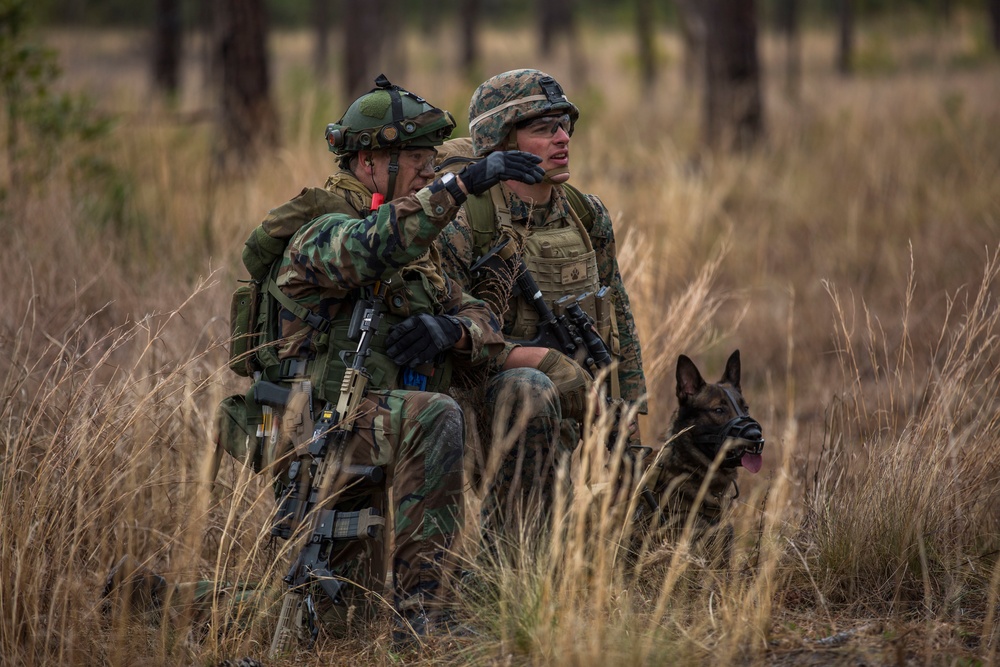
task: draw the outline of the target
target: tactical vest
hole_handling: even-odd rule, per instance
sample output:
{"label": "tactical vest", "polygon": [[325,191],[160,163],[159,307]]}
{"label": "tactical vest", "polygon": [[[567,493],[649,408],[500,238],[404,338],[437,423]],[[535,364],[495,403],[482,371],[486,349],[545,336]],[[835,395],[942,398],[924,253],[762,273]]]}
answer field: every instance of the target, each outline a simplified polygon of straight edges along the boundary
{"label": "tactical vest", "polygon": [[[540,227],[527,230],[523,225],[514,223],[499,186],[477,197],[469,197],[465,205],[473,239],[474,252],[480,257],[505,234],[517,242],[522,251],[525,264],[541,290],[546,303],[555,308],[559,299],[568,296],[574,297],[587,293],[589,297],[580,302],[581,307],[596,322],[598,333],[615,356],[621,352],[613,301],[609,294],[604,302],[599,303],[595,296],[601,288],[595,252],[590,237],[594,215],[580,191],[565,183],[562,188],[570,205],[570,224],[562,227]],[[514,340],[529,340],[535,335],[539,317],[529,300],[520,295],[511,301],[505,321],[505,335]]]}
{"label": "tactical vest", "polygon": [[[240,343],[231,350],[231,369],[248,377],[259,372],[261,378],[274,382],[288,381],[293,378],[309,378],[319,398],[336,402],[344,373],[357,344],[348,334],[354,303],[345,303],[332,321],[325,319],[287,296],[277,287],[276,278],[287,241],[304,225],[321,214],[335,212],[356,217],[367,202],[364,198],[367,192],[340,173],[328,179],[327,188],[339,188],[338,193],[316,188],[305,189],[302,196],[275,210],[251,235],[244,248],[243,259],[252,279],[233,296],[233,340]],[[405,278],[399,273],[393,279],[383,307],[383,318],[371,344],[371,353],[364,364],[371,377],[369,385],[375,389],[417,388],[429,391],[446,391],[451,382],[452,366],[450,355],[437,367],[427,365],[417,370],[423,378],[399,369],[385,354],[385,338],[389,330],[411,314],[425,312],[439,314],[440,307],[434,296],[435,290],[422,271],[404,268]],[[309,360],[279,359],[278,346],[282,343],[281,310],[286,310],[318,332],[312,338],[315,357]],[[347,352],[347,361],[340,357],[343,350]]]}
{"label": "tactical vest", "polygon": [[[254,383],[245,394],[233,394],[222,400],[217,412],[217,456],[212,474],[217,473],[222,450],[259,472],[268,469],[280,483],[286,473],[292,438],[283,432],[287,423],[299,434],[305,420],[283,420],[288,411],[305,410],[307,405],[287,406],[280,419],[268,401],[297,401],[306,394],[280,395],[294,380],[310,380],[312,399],[336,404],[340,396],[343,377],[359,343],[348,336],[355,303],[345,302],[332,321],[320,316],[283,293],[275,283],[288,240],[303,226],[321,214],[336,212],[355,217],[368,202],[361,202],[366,191],[335,175],[327,186],[346,186],[347,197],[320,188],[307,188],[297,198],[275,210],[251,234],[244,247],[243,260],[251,277],[235,290],[231,304],[230,368],[241,376],[254,378]],[[452,379],[452,355],[446,355],[443,363],[402,370],[385,354],[385,339],[391,328],[413,313],[429,312],[439,314],[441,308],[435,296],[438,291],[425,274],[411,264],[393,277],[382,308],[383,314],[364,364],[373,389],[415,389],[445,392]],[[312,359],[279,358],[279,347],[283,342],[280,321],[283,308],[317,332],[310,338],[314,346]],[[258,389],[277,386],[279,395],[258,396]],[[283,466],[273,467],[277,461],[284,461]]]}
{"label": "tactical vest", "polygon": [[[369,388],[385,390],[404,389],[445,392],[451,384],[453,369],[451,354],[444,354],[444,362],[417,367],[416,374],[399,367],[386,354],[385,341],[389,331],[411,315],[424,312],[439,314],[440,307],[434,298],[434,291],[424,275],[417,271],[407,271],[405,280],[398,274],[392,280],[383,307],[383,315],[371,344],[365,367],[370,376]],[[343,377],[357,347],[357,341],[348,337],[353,308],[344,307],[330,323],[329,330],[314,337],[315,357],[303,363],[296,360],[283,360],[280,364],[280,373],[285,380],[295,377],[308,377],[317,396],[322,400],[335,402],[339,396]],[[346,351],[342,358],[341,351]]]}

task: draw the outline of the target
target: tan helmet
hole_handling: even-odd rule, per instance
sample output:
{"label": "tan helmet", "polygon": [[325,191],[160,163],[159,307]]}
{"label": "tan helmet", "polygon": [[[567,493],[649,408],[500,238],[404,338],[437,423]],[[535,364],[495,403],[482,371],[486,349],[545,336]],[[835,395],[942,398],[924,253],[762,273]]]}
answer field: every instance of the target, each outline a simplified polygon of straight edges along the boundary
{"label": "tan helmet", "polygon": [[520,69],[506,72],[495,76],[481,84],[471,98],[469,111],[470,131],[476,156],[484,156],[494,151],[510,148],[510,136],[517,123],[537,117],[561,112],[569,115],[571,124],[570,133],[579,116],[579,109],[568,100],[559,84],[553,77],[534,69]]}

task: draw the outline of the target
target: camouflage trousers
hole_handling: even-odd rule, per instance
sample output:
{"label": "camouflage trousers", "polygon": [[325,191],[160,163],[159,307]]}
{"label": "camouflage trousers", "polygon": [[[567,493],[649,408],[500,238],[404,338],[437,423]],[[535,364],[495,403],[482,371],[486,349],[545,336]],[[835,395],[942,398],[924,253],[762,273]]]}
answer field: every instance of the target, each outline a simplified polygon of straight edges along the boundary
{"label": "camouflage trousers", "polygon": [[578,444],[579,428],[575,420],[562,418],[559,395],[552,381],[542,372],[532,368],[515,368],[498,373],[489,380],[486,389],[485,405],[479,411],[481,422],[488,432],[480,434],[485,445],[480,464],[490,485],[483,507],[483,518],[487,525],[504,521],[531,508],[544,509],[550,507],[556,486],[555,471],[561,460],[570,456]]}
{"label": "camouflage trousers", "polygon": [[[384,485],[353,488],[346,484],[332,507],[346,511],[376,507],[384,517],[388,499],[387,488],[392,487],[394,507],[392,570],[394,606],[408,620],[441,608],[447,602],[452,579],[457,573],[457,563],[451,550],[462,518],[464,418],[456,401],[443,393],[370,390],[361,404],[353,433],[344,451],[344,464],[380,466],[385,472]],[[205,581],[170,584],[157,574],[124,559],[109,578],[108,591],[125,582],[129,583],[132,609],[143,612],[200,615],[222,603],[234,622],[274,604],[276,592],[249,582],[236,586],[219,582]],[[346,540],[329,555],[329,569],[336,577],[349,582],[344,608],[332,605],[318,584],[313,587],[317,616],[335,632],[351,618],[367,617],[381,597],[386,580],[387,542],[384,529],[375,538]]]}
{"label": "camouflage trousers", "polygon": [[[392,488],[394,505],[392,571],[394,604],[399,611],[437,605],[447,594],[448,580],[457,570],[451,550],[461,520],[462,462],[464,446],[464,419],[458,404],[446,394],[397,390],[393,391],[370,391],[362,403],[353,436],[348,444],[346,461],[353,464],[381,466],[386,472],[386,486]],[[363,590],[379,592],[384,581],[386,556],[385,531],[379,531],[379,538],[348,542],[341,550],[331,555],[331,569],[339,575],[357,582]],[[351,509],[374,506],[381,508],[388,502],[386,488],[375,488],[355,495],[348,493],[343,502]],[[343,506],[339,499],[335,507]]]}

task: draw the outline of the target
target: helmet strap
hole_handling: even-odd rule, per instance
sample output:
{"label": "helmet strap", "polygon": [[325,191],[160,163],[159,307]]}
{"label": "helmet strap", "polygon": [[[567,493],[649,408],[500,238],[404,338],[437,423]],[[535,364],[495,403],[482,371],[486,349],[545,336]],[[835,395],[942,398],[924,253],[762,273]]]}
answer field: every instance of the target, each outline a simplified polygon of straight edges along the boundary
{"label": "helmet strap", "polygon": [[505,142],[506,146],[503,150],[518,150],[518,147],[516,137],[516,130],[512,129],[509,133]]}
{"label": "helmet strap", "polygon": [[399,169],[398,159],[400,152],[399,147],[393,147],[390,151],[390,157],[388,165],[388,180],[386,196],[387,201],[395,198],[395,186]]}
{"label": "helmet strap", "polygon": [[[402,98],[399,87],[391,84],[383,73],[375,83],[389,92],[391,104],[393,124],[399,133],[402,129],[401,125],[404,117]],[[386,197],[389,201],[395,198],[395,186],[399,169],[398,159],[400,152],[400,146],[394,142],[390,149],[390,157],[388,165],[388,181]]]}
{"label": "helmet strap", "polygon": [[569,173],[569,166],[561,166],[545,171],[542,183],[554,185],[564,183],[566,179],[557,182],[551,179],[556,176]]}

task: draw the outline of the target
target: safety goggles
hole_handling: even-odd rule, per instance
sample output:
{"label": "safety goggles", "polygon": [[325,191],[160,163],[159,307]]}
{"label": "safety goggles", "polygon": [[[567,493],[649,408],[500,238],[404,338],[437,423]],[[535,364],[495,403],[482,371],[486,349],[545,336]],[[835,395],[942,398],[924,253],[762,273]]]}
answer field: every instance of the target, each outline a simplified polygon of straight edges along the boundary
{"label": "safety goggles", "polygon": [[514,126],[519,130],[528,130],[532,135],[545,136],[554,136],[559,129],[563,129],[567,135],[571,136],[573,132],[573,126],[571,118],[569,114],[542,116],[519,122]]}
{"label": "safety goggles", "polygon": [[414,167],[420,171],[433,170],[437,154],[436,149],[424,147],[405,147],[400,151],[401,159],[405,159]]}

